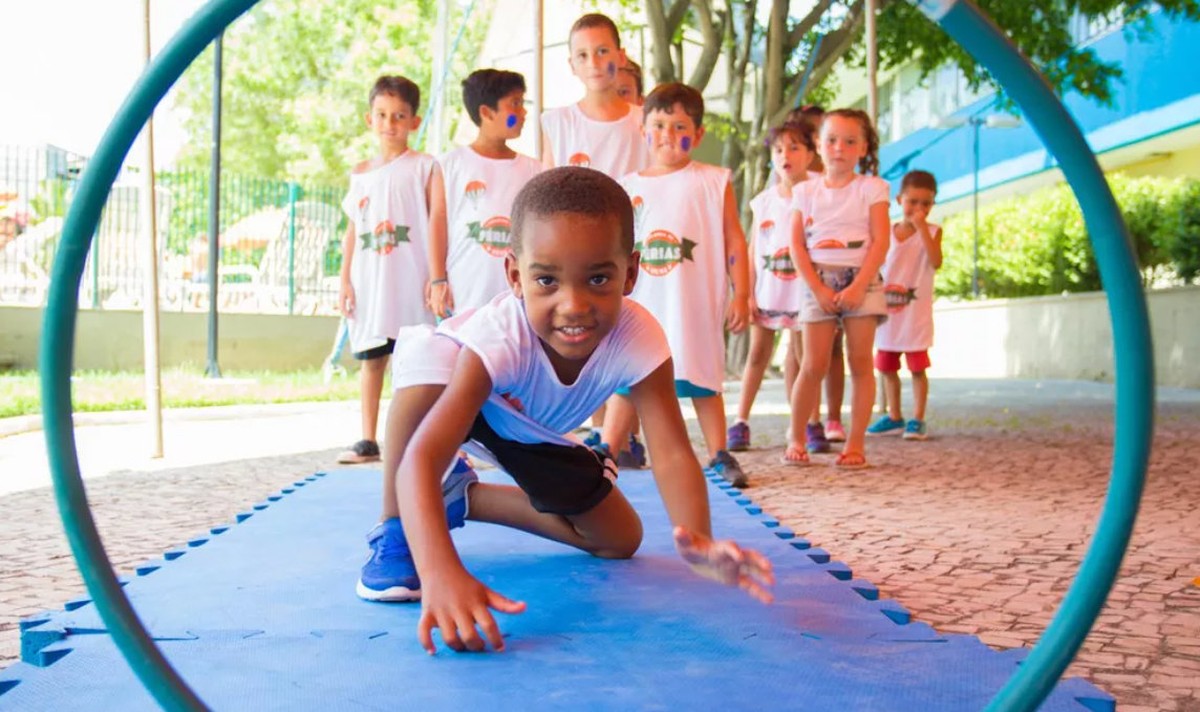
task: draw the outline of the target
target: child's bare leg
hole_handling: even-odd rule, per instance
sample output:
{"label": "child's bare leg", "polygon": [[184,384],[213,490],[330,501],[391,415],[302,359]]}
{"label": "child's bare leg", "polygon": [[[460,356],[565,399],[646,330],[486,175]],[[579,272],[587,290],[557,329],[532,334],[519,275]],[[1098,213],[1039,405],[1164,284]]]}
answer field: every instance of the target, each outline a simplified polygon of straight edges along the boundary
{"label": "child's bare leg", "polygon": [[751,325],[749,351],[742,379],[742,387],[738,410],[738,419],[745,422],[749,419],[752,407],[774,349],[775,331],[758,325]]}
{"label": "child's bare leg", "polygon": [[718,393],[712,396],[698,397],[693,397],[692,401],[705,442],[710,460],[716,457],[718,451],[726,450],[726,421],[723,398],[722,394]]}
{"label": "child's bare leg", "polygon": [[845,388],[845,361],[843,349],[843,337],[841,333],[835,333],[833,340],[829,370],[825,383],[825,391],[828,414],[828,420],[841,422]]}
{"label": "child's bare leg", "polygon": [[844,320],[847,345],[846,354],[853,388],[851,406],[851,426],[843,453],[863,453],[865,433],[875,397],[875,380],[873,364],[873,348],[877,318],[873,317],[853,317]]}
{"label": "child's bare leg", "polygon": [[790,418],[788,445],[804,444],[804,427],[807,417],[818,403],[820,388],[829,366],[835,323],[831,321],[806,323],[803,329],[803,356],[798,376],[790,398],[792,414]]}
{"label": "child's bare leg", "polygon": [[383,451],[383,496],[381,520],[400,517],[396,483],[396,476],[407,445],[413,434],[444,389],[443,385],[425,385],[400,389],[394,393],[385,423],[385,435]]}
{"label": "child's bare leg", "polygon": [[614,458],[628,442],[630,434],[637,425],[637,412],[632,402],[627,396],[613,395],[606,404],[602,442],[608,444]]}
{"label": "child's bare leg", "polygon": [[927,375],[925,371],[911,373],[913,383],[914,403],[914,419],[921,421],[925,420],[925,414],[927,401],[929,390],[929,384]]}
{"label": "child's bare leg", "polygon": [[635,510],[616,487],[595,507],[582,514],[566,516],[539,512],[532,506],[527,495],[517,486],[479,483],[470,488],[468,519],[498,524],[515,528],[572,546],[602,558],[629,558],[635,553],[642,540],[642,525]]}
{"label": "child's bare leg", "polygon": [[803,351],[801,331],[795,330],[789,334],[788,349],[784,362],[785,391],[789,398],[793,390],[799,371]]}
{"label": "child's bare leg", "polygon": [[602,404],[591,416],[592,428],[601,429],[603,428],[606,415],[606,404]]}
{"label": "child's bare leg", "polygon": [[880,371],[886,394],[887,410],[890,417],[895,420],[902,420],[901,395],[901,383],[898,371]]}
{"label": "child's bare leg", "polygon": [[363,361],[360,372],[360,392],[362,439],[376,442],[376,437],[381,395],[385,375],[389,359],[388,355]]}

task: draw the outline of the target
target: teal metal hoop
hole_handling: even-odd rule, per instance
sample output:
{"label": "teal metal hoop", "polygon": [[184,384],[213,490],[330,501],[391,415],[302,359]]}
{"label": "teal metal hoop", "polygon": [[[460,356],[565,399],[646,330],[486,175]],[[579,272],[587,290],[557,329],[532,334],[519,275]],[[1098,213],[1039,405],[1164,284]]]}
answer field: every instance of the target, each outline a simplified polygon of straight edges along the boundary
{"label": "teal metal hoop", "polygon": [[[1133,251],[1125,224],[1101,171],[1080,130],[1042,77],[970,0],[912,0],[993,73],[1025,113],[1059,163],[1080,202],[1109,301],[1116,360],[1116,432],[1110,486],[1093,541],[1064,602],[1028,659],[989,705],[989,710],[1032,710],[1045,698],[1076,652],[1098,614],[1116,576],[1130,536],[1140,500],[1153,430],[1154,374],[1149,320]],[[47,446],[57,503],[71,549],[95,604],[123,656],[159,705],[168,710],[205,710],[205,706],[165,659],[137,617],[114,574],[95,527],[82,482],[73,430],[70,382],[80,282],[90,244],[104,204],[124,158],[154,108],[191,62],[230,24],[255,4],[258,0],[212,0],[191,19],[152,62],[117,113],[82,178],[77,196],[68,214],[53,271],[44,322],[44,339],[39,358]]]}

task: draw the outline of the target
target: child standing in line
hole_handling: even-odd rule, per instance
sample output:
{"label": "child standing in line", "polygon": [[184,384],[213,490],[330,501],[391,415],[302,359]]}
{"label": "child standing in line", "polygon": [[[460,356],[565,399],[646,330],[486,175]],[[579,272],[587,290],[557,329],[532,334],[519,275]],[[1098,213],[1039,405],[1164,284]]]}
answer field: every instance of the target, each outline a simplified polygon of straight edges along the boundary
{"label": "child standing in line", "polygon": [[791,255],[808,288],[803,294],[799,320],[803,323],[804,350],[802,366],[793,393],[789,443],[783,460],[790,464],[807,464],[810,456],[801,443],[800,424],[817,402],[819,385],[828,371],[833,339],[839,322],[845,334],[847,355],[853,387],[850,433],[836,463],[841,468],[865,468],[864,438],[875,390],[872,356],[876,325],[886,317],[886,307],[879,272],[888,250],[888,184],[874,175],[878,165],[878,137],[865,111],[842,109],[827,113],[821,125],[819,147],[825,168],[822,179],[801,183],[793,192],[791,228]]}
{"label": "child standing in line", "polygon": [[[543,130],[543,165],[548,168],[567,165],[592,168],[616,179],[648,165],[648,152],[641,133],[642,117],[640,106],[622,99],[620,74],[627,61],[615,23],[602,13],[583,14],[573,25],[568,36],[569,61],[572,72],[585,86],[585,96],[577,104],[545,111],[541,118]],[[646,463],[644,446],[630,433],[628,444],[621,446],[616,459],[622,467],[643,467]],[[603,405],[592,418],[593,428],[586,442],[591,446],[599,445],[604,414]]]}
{"label": "child standing in line", "polygon": [[[722,394],[725,367],[724,328],[739,332],[747,325],[749,292],[747,246],[740,223],[729,170],[692,161],[691,153],[703,137],[704,102],[699,92],[685,84],[671,83],[657,86],[646,98],[644,131],[653,159],[650,167],[621,179],[632,200],[642,275],[632,296],[657,318],[665,330],[675,364],[675,388],[678,396],[692,398],[710,457],[707,470],[718,473],[739,488],[748,483],[738,461],[726,450],[726,422]],[[632,427],[633,409],[626,396],[610,400],[604,428],[604,443],[623,443]],[[733,299],[727,299],[730,282],[733,288]],[[618,396],[629,395],[618,389]]]}
{"label": "child standing in line", "polygon": [[[754,233],[749,252],[751,292],[749,312],[751,321],[749,353],[744,370],[737,419],[727,432],[728,449],[735,452],[749,449],[751,439],[748,421],[755,398],[775,347],[776,330],[798,330],[798,311],[801,285],[790,254],[790,215],[793,187],[811,177],[819,179],[819,174],[810,175],[808,168],[816,149],[811,125],[800,122],[786,122],[768,132],[766,142],[770,148],[774,170],[779,182],[767,187],[750,201]],[[784,365],[786,393],[791,393],[799,367],[799,335],[793,332],[789,340]]]}
{"label": "child standing in line", "polygon": [[631,105],[642,106],[644,102],[644,83],[642,67],[632,60],[626,57],[626,65],[620,68],[618,75],[618,85],[617,92],[619,96]]}
{"label": "child standing in line", "polygon": [[[930,365],[928,350],[933,344],[933,288],[935,273],[942,263],[942,232],[940,226],[926,222],[935,201],[937,186],[935,177],[926,171],[914,170],[903,176],[897,200],[903,211],[903,220],[891,227],[891,244],[882,270],[886,283],[884,291],[888,307],[888,319],[876,332],[875,366],[880,372],[886,385],[888,411],[867,429],[870,435],[904,430],[903,437],[908,440],[925,440],[928,436],[925,415],[929,386],[926,372]],[[901,410],[899,367],[902,353],[913,378],[914,418],[906,423]]]}
{"label": "child standing in line", "polygon": [[[616,182],[596,171],[560,167],[537,176],[518,194],[513,210],[512,249],[505,262],[511,290],[473,312],[462,312],[407,342],[397,354],[393,380],[396,390],[388,416],[382,519],[367,536],[372,552],[355,586],[359,596],[371,601],[422,601],[417,637],[430,654],[435,651],[432,632],[437,627],[446,646],[457,651],[503,650],[505,641],[490,610],[513,614],[524,612],[526,604],[508,599],[471,575],[460,559],[448,531],[470,520],[509,526],[581,549],[601,559],[631,558],[643,539],[639,515],[615,485],[613,464],[571,438],[570,432],[618,387],[626,386],[645,422],[648,442],[660,467],[654,471],[680,556],[697,574],[738,587],[762,602],[771,601],[772,565],[760,554],[728,540],[713,540],[707,494],[674,391],[671,356],[663,329],[644,308],[627,298],[639,275],[632,214],[628,197]],[[471,468],[454,455],[464,440],[472,453],[492,459],[514,478],[516,486],[479,482]]]}
{"label": "child standing in line", "polygon": [[444,182],[447,230],[434,232],[430,241],[430,308],[438,318],[448,317],[453,311],[479,307],[508,288],[503,266],[510,239],[510,217],[513,200],[522,187],[543,168],[534,158],[515,153],[506,142],[520,137],[526,115],[524,100],[526,86],[523,76],[514,72],[483,68],[471,73],[462,83],[464,105],[471,120],[479,129],[471,145],[454,149],[438,159]]}
{"label": "child standing in line", "polygon": [[353,357],[362,362],[360,381],[362,438],[337,457],[340,463],[362,463],[381,459],[376,437],[380,397],[386,367],[401,327],[434,322],[426,306],[425,291],[428,279],[427,244],[431,227],[444,226],[443,187],[433,157],[410,149],[406,139],[421,124],[417,113],[421,93],[415,83],[401,76],[384,75],[376,81],[369,94],[370,109],[365,121],[379,141],[379,156],[359,163],[351,173],[349,190],[341,205],[350,219],[344,241],[338,304],[347,321]]}

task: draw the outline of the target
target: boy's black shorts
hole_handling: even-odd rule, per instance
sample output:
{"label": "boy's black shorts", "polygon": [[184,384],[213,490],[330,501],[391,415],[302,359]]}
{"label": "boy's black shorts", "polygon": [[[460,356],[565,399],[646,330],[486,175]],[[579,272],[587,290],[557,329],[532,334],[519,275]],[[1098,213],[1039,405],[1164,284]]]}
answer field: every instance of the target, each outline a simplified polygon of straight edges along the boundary
{"label": "boy's black shorts", "polygon": [[509,474],[526,494],[536,511],[567,516],[585,513],[600,503],[612,489],[613,485],[606,475],[606,469],[599,455],[584,445],[567,446],[549,443],[526,444],[505,439],[496,434],[481,414],[476,418],[468,437],[487,448],[495,457],[500,467]]}
{"label": "boy's black shorts", "polygon": [[358,352],[353,352],[353,358],[360,361],[373,360],[391,355],[394,351],[396,344],[396,339],[387,339],[386,343],[364,351]]}

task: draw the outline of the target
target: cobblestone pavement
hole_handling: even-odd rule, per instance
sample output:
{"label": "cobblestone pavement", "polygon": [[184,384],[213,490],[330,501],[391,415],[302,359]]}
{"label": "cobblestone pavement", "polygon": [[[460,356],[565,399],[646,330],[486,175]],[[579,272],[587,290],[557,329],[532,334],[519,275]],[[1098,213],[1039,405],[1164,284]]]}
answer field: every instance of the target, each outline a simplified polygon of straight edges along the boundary
{"label": "cobblestone pavement", "polygon": [[[998,649],[1035,643],[1074,577],[1105,494],[1113,434],[1111,386],[1091,383],[933,380],[930,411],[931,440],[920,444],[885,436],[868,440],[869,470],[845,473],[824,465],[827,455],[805,469],[779,465],[786,422],[778,384],[767,383],[760,398],[764,414],[751,420],[756,449],[739,456],[753,481],[747,493],[784,524],[821,546],[939,631],[975,634]],[[1115,695],[1123,712],[1200,710],[1200,391],[1161,390],[1156,437],[1141,514],[1115,590],[1068,674],[1083,676]],[[145,471],[121,471],[88,481],[88,496],[111,559],[121,573],[217,523],[300,476],[330,465],[336,451],[309,437],[292,437],[293,450],[323,447],[317,451]],[[0,668],[18,656],[18,618],[60,605],[83,591],[48,488],[0,494]],[[265,437],[244,417],[225,421],[238,437]],[[0,458],[13,439],[0,438]],[[185,431],[189,421],[180,420],[169,427]],[[290,432],[274,422],[273,433]]]}

